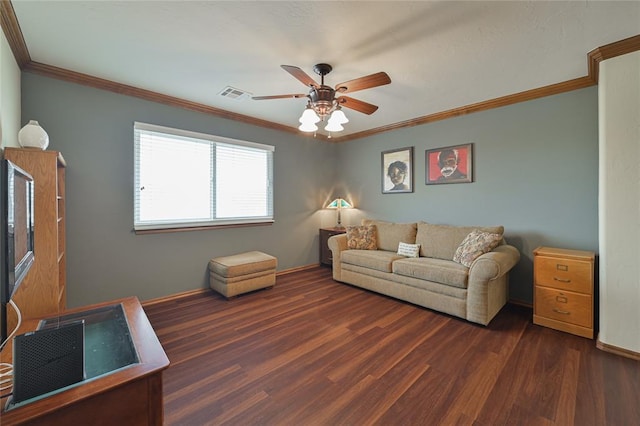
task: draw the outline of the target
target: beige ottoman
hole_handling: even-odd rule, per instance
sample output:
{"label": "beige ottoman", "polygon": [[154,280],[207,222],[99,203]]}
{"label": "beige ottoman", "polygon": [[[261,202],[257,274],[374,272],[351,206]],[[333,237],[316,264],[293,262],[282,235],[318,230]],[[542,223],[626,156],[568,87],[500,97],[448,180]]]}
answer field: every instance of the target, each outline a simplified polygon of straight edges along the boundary
{"label": "beige ottoman", "polygon": [[278,260],[274,257],[259,251],[252,251],[229,256],[214,258],[209,261],[210,281],[210,287],[227,298],[233,297],[237,295],[260,289],[274,286],[276,281],[275,274]]}

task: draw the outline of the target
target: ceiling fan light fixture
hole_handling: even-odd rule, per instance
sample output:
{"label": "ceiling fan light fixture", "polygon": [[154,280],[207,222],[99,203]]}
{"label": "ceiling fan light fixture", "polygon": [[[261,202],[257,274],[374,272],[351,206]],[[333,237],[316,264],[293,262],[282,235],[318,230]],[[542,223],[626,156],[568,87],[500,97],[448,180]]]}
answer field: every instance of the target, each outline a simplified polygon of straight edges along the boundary
{"label": "ceiling fan light fixture", "polygon": [[339,124],[344,124],[349,122],[348,118],[346,116],[339,106],[331,115],[329,119],[329,123],[334,122],[335,122]]}
{"label": "ceiling fan light fixture", "polygon": [[[349,93],[392,83],[389,77],[384,71],[340,83],[333,88],[325,84],[324,78],[332,69],[331,65],[325,63],[315,64],[313,69],[321,78],[320,85],[299,67],[288,65],[281,65],[282,68],[310,89],[308,94],[288,94],[265,96],[253,96],[254,100],[293,98],[307,98],[308,102],[306,108],[299,119],[300,125],[298,129],[304,132],[315,132],[319,127],[315,124],[321,121],[327,121],[325,128],[328,132],[335,132],[344,130],[343,124],[350,122],[341,110],[341,106],[369,115],[375,112],[379,107],[347,96],[342,96],[343,93]],[[336,98],[336,92],[341,95]]]}
{"label": "ceiling fan light fixture", "polygon": [[306,132],[314,132],[318,130],[317,124],[309,122],[307,123],[303,123],[297,128],[301,131]]}
{"label": "ceiling fan light fixture", "polygon": [[344,130],[344,127],[339,123],[335,121],[329,120],[327,125],[323,128],[327,131],[332,132],[338,132]]}
{"label": "ceiling fan light fixture", "polygon": [[314,124],[320,121],[320,118],[314,110],[309,106],[303,111],[303,112],[300,118],[299,117],[299,121],[302,125],[309,124]]}

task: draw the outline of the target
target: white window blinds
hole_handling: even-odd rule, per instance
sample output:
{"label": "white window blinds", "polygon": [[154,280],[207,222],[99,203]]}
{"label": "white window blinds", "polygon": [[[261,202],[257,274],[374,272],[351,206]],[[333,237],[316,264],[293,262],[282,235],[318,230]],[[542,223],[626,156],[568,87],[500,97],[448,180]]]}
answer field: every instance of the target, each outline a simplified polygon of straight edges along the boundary
{"label": "white window blinds", "polygon": [[273,157],[274,147],[261,144],[136,122],[134,126],[134,230],[143,230],[210,226],[232,224],[273,222]]}

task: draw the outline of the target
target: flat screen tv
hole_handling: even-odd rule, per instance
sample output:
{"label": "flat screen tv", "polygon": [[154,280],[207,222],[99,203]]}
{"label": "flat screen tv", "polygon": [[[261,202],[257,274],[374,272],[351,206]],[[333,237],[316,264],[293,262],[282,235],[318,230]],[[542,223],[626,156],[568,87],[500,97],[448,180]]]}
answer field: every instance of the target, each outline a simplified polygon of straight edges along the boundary
{"label": "flat screen tv", "polygon": [[6,313],[6,306],[34,263],[34,182],[33,177],[9,160],[3,159],[2,164],[1,200],[2,204],[0,211],[1,219],[1,246],[3,262],[0,277],[2,281],[0,288],[0,302],[2,309],[0,321],[1,343],[5,340],[7,334]]}

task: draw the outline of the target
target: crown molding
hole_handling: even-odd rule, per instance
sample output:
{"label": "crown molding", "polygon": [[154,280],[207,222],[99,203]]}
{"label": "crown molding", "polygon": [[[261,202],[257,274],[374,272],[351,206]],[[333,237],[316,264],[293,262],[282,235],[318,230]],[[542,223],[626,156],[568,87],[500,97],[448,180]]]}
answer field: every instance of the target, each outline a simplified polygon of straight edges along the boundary
{"label": "crown molding", "polygon": [[598,84],[599,66],[601,61],[640,50],[640,35],[635,36],[596,48],[587,54],[588,66],[588,75],[563,82],[521,92],[456,108],[339,137],[330,137],[320,134],[312,134],[301,132],[296,128],[198,103],[76,72],[32,61],[10,0],[0,0],[0,22],[20,70],[134,97],[249,124],[334,143],[344,142],[363,138],[390,131],[424,124],[500,107],[589,87]]}
{"label": "crown molding", "polygon": [[640,50],[640,35],[636,35],[622,40],[599,47],[588,53],[589,76],[597,85],[599,78],[599,65],[601,61]]}
{"label": "crown molding", "polygon": [[344,142],[371,136],[377,134],[406,127],[410,127],[451,118],[472,113],[491,109],[580,89],[598,84],[599,70],[600,61],[640,50],[640,35],[638,35],[599,47],[589,52],[587,56],[588,64],[588,75],[574,79],[493,99],[413,119],[376,128],[369,130],[332,139],[336,142]]}
{"label": "crown molding", "polygon": [[589,77],[581,77],[575,79],[560,83],[550,85],[517,93],[448,110],[376,128],[361,132],[351,134],[334,139],[335,142],[342,142],[371,136],[377,134],[406,127],[410,127],[452,118],[477,112],[501,107],[531,100],[587,87],[591,86],[595,84]]}
{"label": "crown molding", "polygon": [[148,90],[135,87],[57,67],[31,61],[22,68],[23,71],[41,75],[82,85],[113,92],[154,102],[185,109],[258,126],[296,134],[300,133],[297,128],[289,127],[276,123],[236,113],[199,103],[194,102]]}
{"label": "crown molding", "polygon": [[0,0],[0,22],[4,33],[18,66],[21,69],[32,60],[31,59],[16,16],[14,9],[10,0]]}

